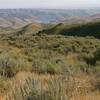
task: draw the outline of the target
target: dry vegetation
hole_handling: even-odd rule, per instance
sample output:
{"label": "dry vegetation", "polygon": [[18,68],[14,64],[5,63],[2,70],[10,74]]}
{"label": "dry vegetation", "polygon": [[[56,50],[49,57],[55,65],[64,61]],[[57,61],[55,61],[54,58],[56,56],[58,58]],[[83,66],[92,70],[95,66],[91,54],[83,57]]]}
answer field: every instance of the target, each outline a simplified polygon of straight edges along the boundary
{"label": "dry vegetation", "polygon": [[20,32],[17,34],[5,34],[7,35],[1,34],[0,37],[0,100],[100,100],[100,40],[93,37],[75,37],[71,36],[53,35],[48,35],[44,34],[40,35],[30,34],[20,34]]}

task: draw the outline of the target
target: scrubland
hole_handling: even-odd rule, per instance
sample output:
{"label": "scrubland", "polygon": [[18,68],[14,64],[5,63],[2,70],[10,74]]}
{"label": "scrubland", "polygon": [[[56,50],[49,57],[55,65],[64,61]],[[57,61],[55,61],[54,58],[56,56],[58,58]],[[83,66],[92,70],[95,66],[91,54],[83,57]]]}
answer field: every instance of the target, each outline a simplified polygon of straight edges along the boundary
{"label": "scrubland", "polygon": [[14,34],[13,33],[9,34],[0,34],[0,100],[100,100],[100,39],[96,38],[92,36],[83,37],[77,36],[70,36],[53,34],[47,35],[49,34],[22,34],[18,33]]}

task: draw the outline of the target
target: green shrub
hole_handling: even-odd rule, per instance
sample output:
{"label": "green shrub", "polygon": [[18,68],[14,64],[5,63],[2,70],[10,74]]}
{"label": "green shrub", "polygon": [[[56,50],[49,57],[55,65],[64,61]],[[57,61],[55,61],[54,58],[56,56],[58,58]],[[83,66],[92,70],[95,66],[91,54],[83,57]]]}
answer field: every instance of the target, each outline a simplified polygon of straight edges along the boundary
{"label": "green shrub", "polygon": [[57,63],[51,60],[46,60],[40,59],[42,60],[37,59],[39,60],[33,60],[33,70],[41,73],[47,73],[51,74],[60,73],[61,71],[61,66],[60,68],[59,64],[55,64]]}
{"label": "green shrub", "polygon": [[96,58],[95,60],[94,56],[90,55],[86,55],[88,56],[83,57],[84,61],[89,65],[92,66],[90,65],[95,66],[96,62]]}
{"label": "green shrub", "polygon": [[16,69],[17,65],[16,60],[13,60],[15,59],[8,57],[10,56],[4,55],[0,55],[0,74],[4,76],[10,77],[15,75],[17,71]]}
{"label": "green shrub", "polygon": [[14,76],[17,72],[22,71],[31,71],[32,69],[32,68],[28,62],[27,60],[21,58],[17,58],[19,59],[13,57],[13,56],[6,54],[1,54],[0,57],[0,74],[3,76],[10,77]]}
{"label": "green shrub", "polygon": [[100,60],[100,49],[96,50],[96,52],[94,54],[96,60]]}

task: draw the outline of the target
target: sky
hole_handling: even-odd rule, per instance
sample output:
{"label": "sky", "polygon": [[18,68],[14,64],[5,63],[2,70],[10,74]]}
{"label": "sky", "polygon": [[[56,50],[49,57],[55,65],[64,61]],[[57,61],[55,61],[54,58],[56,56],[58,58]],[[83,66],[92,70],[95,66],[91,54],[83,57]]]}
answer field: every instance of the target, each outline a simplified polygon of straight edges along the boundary
{"label": "sky", "polygon": [[44,8],[51,9],[70,9],[85,8],[97,8],[95,7],[99,8],[100,6],[100,0],[0,0],[0,8],[41,8],[46,9]]}

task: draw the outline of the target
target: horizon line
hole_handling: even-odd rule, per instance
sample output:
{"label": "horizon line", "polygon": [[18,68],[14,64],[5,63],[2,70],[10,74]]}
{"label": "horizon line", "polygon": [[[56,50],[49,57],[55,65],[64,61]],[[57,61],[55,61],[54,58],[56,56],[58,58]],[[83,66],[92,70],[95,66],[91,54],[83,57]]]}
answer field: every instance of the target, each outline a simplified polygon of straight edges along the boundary
{"label": "horizon line", "polygon": [[33,7],[35,8],[31,7],[27,8],[29,7],[18,7],[20,8],[17,7],[15,8],[0,8],[0,10],[1,10],[5,9],[3,10],[7,9],[11,10],[9,9],[34,9],[47,10],[87,10],[91,9],[89,10],[94,9],[100,9],[100,7],[88,7],[84,8],[86,7],[78,8],[41,8],[43,7],[38,8],[37,6],[37,8]]}

